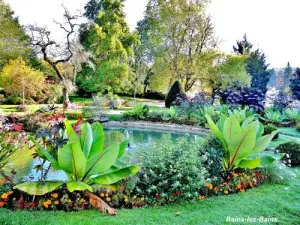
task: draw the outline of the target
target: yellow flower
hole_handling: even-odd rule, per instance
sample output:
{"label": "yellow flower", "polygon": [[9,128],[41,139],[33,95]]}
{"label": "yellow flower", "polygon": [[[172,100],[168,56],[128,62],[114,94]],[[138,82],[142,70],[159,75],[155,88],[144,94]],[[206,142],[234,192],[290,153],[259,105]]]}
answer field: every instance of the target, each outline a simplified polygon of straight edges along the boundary
{"label": "yellow flower", "polygon": [[241,184],[238,184],[237,187],[239,190],[241,188]]}
{"label": "yellow flower", "polygon": [[236,177],[239,175],[236,173],[233,174],[235,178]]}
{"label": "yellow flower", "polygon": [[228,190],[224,190],[224,192],[227,196],[228,193]]}
{"label": "yellow flower", "polygon": [[13,200],[14,201],[17,199],[14,197]]}
{"label": "yellow flower", "polygon": [[3,193],[1,196],[2,199],[6,199],[8,197],[7,193]]}
{"label": "yellow flower", "polygon": [[198,197],[199,200],[205,199],[205,196],[201,195],[199,196]]}
{"label": "yellow flower", "polygon": [[51,193],[51,197],[56,198],[58,197],[58,194],[57,193],[53,193],[52,195]]}
{"label": "yellow flower", "polygon": [[245,189],[241,189],[241,192],[245,192]]}
{"label": "yellow flower", "polygon": [[107,193],[104,195],[107,197],[110,195]]}
{"label": "yellow flower", "polygon": [[136,199],[138,197],[135,195],[134,194],[133,199]]}
{"label": "yellow flower", "polygon": [[127,202],[128,202],[128,198],[125,198],[124,201]]}
{"label": "yellow flower", "polygon": [[146,199],[143,197],[142,196],[141,201],[144,201]]}
{"label": "yellow flower", "polygon": [[4,180],[0,180],[0,185],[3,185],[5,181]]}
{"label": "yellow flower", "polygon": [[112,200],[110,199],[112,198],[106,197],[106,201],[108,201],[108,202]]}
{"label": "yellow flower", "polygon": [[60,204],[59,203],[59,201],[57,200],[53,203],[56,205]]}
{"label": "yellow flower", "polygon": [[206,187],[211,190],[212,190],[213,186],[212,184],[206,184],[205,187]]}
{"label": "yellow flower", "polygon": [[249,183],[250,187],[254,187],[253,186],[252,182]]}
{"label": "yellow flower", "polygon": [[100,196],[103,197],[106,195],[103,193],[101,193]]}
{"label": "yellow flower", "polygon": [[46,203],[48,202],[44,202],[43,204],[45,208],[48,208],[50,206]]}
{"label": "yellow flower", "polygon": [[86,201],[83,199],[81,199],[80,202],[83,203]]}
{"label": "yellow flower", "polygon": [[13,194],[13,191],[9,191],[8,193],[7,191],[7,195],[9,195]]}
{"label": "yellow flower", "polygon": [[252,176],[256,176],[256,174],[254,173],[252,173]]}

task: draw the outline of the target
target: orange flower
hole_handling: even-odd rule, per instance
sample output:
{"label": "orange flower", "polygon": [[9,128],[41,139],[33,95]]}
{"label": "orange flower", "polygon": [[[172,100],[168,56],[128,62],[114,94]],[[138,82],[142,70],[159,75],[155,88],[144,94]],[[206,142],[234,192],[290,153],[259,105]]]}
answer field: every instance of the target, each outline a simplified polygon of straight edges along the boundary
{"label": "orange flower", "polygon": [[8,197],[7,193],[3,193],[1,196],[2,199],[6,199]]}
{"label": "orange flower", "polygon": [[228,190],[224,190],[224,192],[227,196],[228,194]]}
{"label": "orange flower", "polygon": [[241,188],[241,184],[238,184],[237,187],[239,190]]}
{"label": "orange flower", "polygon": [[112,200],[110,199],[112,198],[106,197],[106,201],[108,201],[108,202]]}
{"label": "orange flower", "polygon": [[43,204],[45,208],[48,208],[50,206],[46,203],[48,202],[44,202]]}
{"label": "orange flower", "polygon": [[110,195],[107,193],[104,195],[107,197]]}
{"label": "orange flower", "polygon": [[53,204],[58,205],[59,203],[59,201],[57,200],[53,202],[55,203]]}
{"label": "orange flower", "polygon": [[198,196],[199,201],[200,200],[205,199],[205,196],[199,195],[201,196]]}
{"label": "orange flower", "polygon": [[206,184],[205,187],[206,187],[211,190],[212,190],[213,186],[212,184]]}
{"label": "orange flower", "polygon": [[100,196],[103,197],[106,195],[103,193],[101,193]]}
{"label": "orange flower", "polygon": [[214,189],[215,192],[218,192],[219,190],[218,186],[217,188],[216,186]]}
{"label": "orange flower", "polygon": [[4,206],[4,202],[0,202],[0,208]]}
{"label": "orange flower", "polygon": [[0,180],[0,185],[2,185],[6,182],[4,180]]}
{"label": "orange flower", "polygon": [[7,194],[8,196],[14,193],[12,192],[14,191],[11,191],[7,192]]}
{"label": "orange flower", "polygon": [[46,204],[50,205],[48,204],[52,204],[51,200],[47,200],[46,203]]}
{"label": "orange flower", "polygon": [[58,197],[58,194],[57,193],[53,193],[52,195],[51,193],[51,197],[56,198]]}
{"label": "orange flower", "polygon": [[241,192],[245,192],[245,189],[241,189]]}

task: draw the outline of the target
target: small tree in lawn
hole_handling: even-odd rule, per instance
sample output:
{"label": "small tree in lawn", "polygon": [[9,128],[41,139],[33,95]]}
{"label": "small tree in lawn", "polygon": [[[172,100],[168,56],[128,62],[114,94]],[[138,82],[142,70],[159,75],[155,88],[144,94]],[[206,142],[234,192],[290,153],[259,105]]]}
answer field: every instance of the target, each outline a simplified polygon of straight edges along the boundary
{"label": "small tree in lawn", "polygon": [[290,88],[293,95],[297,100],[300,100],[300,68],[297,68],[293,75],[292,74],[292,78],[290,80]]}
{"label": "small tree in lawn", "polygon": [[25,62],[22,58],[19,58],[14,60],[10,60],[9,63],[5,65],[2,72],[0,76],[1,78],[1,85],[7,97],[23,98],[22,99],[23,106],[25,104],[25,100],[34,98],[39,92],[43,90],[45,78],[41,72],[33,69],[31,67],[27,66]]}
{"label": "small tree in lawn", "polygon": [[76,34],[76,28],[80,24],[76,24],[76,22],[81,15],[71,15],[69,11],[63,6],[64,10],[64,23],[54,22],[59,25],[62,30],[66,33],[66,41],[63,43],[58,43],[50,38],[50,32],[45,28],[40,27],[36,25],[32,25],[28,26],[29,33],[31,34],[31,44],[37,53],[38,54],[42,55],[43,60],[47,62],[54,70],[59,80],[63,86],[63,92],[64,108],[67,108],[70,102],[69,97],[69,87],[68,87],[71,83],[67,77],[60,68],[62,64],[70,62],[74,55],[74,48],[72,44],[74,40],[74,34]]}

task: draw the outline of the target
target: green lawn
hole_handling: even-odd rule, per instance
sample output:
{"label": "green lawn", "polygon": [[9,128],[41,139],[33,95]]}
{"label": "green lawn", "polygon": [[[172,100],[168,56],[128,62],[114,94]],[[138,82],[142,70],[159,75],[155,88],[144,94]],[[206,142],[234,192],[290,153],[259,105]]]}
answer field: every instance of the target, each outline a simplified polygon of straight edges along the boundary
{"label": "green lawn", "polygon": [[226,219],[228,216],[245,218],[274,217],[278,218],[279,223],[262,223],[265,224],[299,224],[300,220],[300,176],[299,169],[296,172],[298,176],[297,180],[291,182],[285,185],[280,185],[266,184],[240,194],[225,196],[214,197],[194,203],[190,203],[174,204],[162,207],[143,208],[130,210],[119,210],[118,215],[114,217],[110,216],[104,215],[94,210],[77,212],[41,212],[11,211],[4,209],[0,209],[0,224],[24,224],[39,225],[43,224],[52,225],[73,225],[82,224],[86,225],[111,224],[123,225],[134,224],[191,224],[226,224]]}

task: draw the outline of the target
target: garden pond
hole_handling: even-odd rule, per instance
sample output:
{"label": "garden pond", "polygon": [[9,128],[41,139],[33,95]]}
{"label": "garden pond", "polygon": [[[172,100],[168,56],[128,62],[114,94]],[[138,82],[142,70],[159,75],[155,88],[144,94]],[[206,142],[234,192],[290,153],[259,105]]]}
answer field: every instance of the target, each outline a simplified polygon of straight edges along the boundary
{"label": "garden pond", "polygon": [[[105,128],[105,148],[111,146],[112,144],[119,143],[127,139],[129,141],[129,145],[127,149],[128,153],[147,147],[153,143],[159,141],[164,142],[166,135],[170,136],[175,144],[180,138],[185,137],[190,141],[195,140],[200,140],[203,138],[199,135],[190,133],[177,133],[170,131],[165,131],[131,128]],[[37,158],[34,160],[32,156],[33,152],[32,150],[23,150],[22,154],[19,153],[15,155],[13,160],[9,164],[6,169],[8,173],[13,170],[17,172],[16,179],[32,180],[30,181],[37,180],[41,175],[41,171],[37,171],[35,167],[41,164],[42,160]],[[47,176],[47,180],[65,180],[68,178],[63,171],[56,171],[50,170]],[[45,164],[45,169],[49,166]]]}

